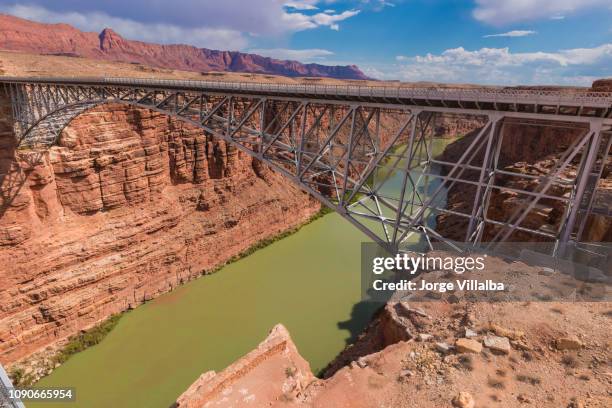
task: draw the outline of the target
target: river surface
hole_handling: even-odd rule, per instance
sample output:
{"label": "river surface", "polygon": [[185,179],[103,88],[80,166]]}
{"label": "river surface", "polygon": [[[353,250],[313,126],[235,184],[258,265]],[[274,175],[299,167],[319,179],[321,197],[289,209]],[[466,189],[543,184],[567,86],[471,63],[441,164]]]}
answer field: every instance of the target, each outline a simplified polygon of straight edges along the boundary
{"label": "river surface", "polygon": [[[376,306],[360,302],[360,243],[369,239],[337,214],[329,214],[305,226],[296,233],[223,268],[218,272],[190,282],[125,314],[109,335],[99,344],[72,357],[50,375],[35,384],[41,387],[75,387],[76,402],[61,405],[50,403],[28,403],[27,407],[116,408],[168,408],[183,391],[202,373],[209,370],[221,370],[257,346],[275,324],[282,323],[287,327],[301,354],[309,362],[315,374],[325,367],[369,322]],[[435,140],[434,151],[440,152],[449,141]]]}

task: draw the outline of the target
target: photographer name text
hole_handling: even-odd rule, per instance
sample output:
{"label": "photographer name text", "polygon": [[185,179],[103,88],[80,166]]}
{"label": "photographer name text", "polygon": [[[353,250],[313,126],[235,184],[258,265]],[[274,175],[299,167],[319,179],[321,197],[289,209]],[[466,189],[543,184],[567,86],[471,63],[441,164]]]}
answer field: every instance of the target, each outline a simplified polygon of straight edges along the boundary
{"label": "photographer name text", "polygon": [[453,282],[431,282],[423,280],[417,282],[406,280],[402,280],[398,282],[388,282],[380,279],[373,282],[373,289],[379,291],[432,291],[442,293],[449,291],[504,291],[505,287],[504,283],[490,280],[481,281],[473,279],[469,280],[456,280]]}

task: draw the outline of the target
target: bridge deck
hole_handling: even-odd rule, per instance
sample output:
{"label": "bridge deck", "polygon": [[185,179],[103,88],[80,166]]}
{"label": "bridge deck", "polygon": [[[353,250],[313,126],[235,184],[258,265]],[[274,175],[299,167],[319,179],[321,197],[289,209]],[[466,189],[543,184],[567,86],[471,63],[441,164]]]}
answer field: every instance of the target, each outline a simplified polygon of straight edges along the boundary
{"label": "bridge deck", "polygon": [[[450,214],[467,219],[465,243],[479,246],[486,227],[495,232],[488,245],[506,241],[517,231],[553,239],[556,249],[579,239],[590,213],[600,211],[601,195],[595,194],[612,144],[612,93],[575,90],[561,91],[509,88],[431,88],[336,85],[313,85],[118,78],[21,78],[0,77],[0,87],[10,96],[16,135],[21,146],[48,148],[58,141],[63,130],[73,118],[92,106],[108,103],[123,103],[161,112],[203,129],[207,135],[221,139],[274,168],[352,223],[377,242],[397,249],[413,233],[457,247],[450,239],[439,234],[427,224],[427,211]],[[509,189],[496,177],[504,171],[499,165],[503,136],[502,128],[506,122],[531,124],[548,127],[568,127],[581,130],[547,174],[539,176],[539,187],[511,188],[526,199],[507,219],[499,220],[487,217],[492,190]],[[486,121],[457,160],[447,164],[451,168],[441,183],[425,196],[407,193],[407,189],[429,178],[436,160],[430,149],[433,136],[431,118],[443,112],[479,116]],[[569,196],[557,197],[564,207],[563,219],[545,229],[533,229],[524,221],[541,199],[552,199],[547,192],[555,182],[572,185]],[[478,186],[469,198],[472,207],[463,212],[439,208],[437,200],[443,187],[451,188],[456,182]],[[390,198],[382,186],[396,170],[403,171],[401,191]],[[563,174],[576,159],[580,164],[569,180],[561,179]],[[477,183],[462,176],[468,166],[480,174]],[[381,129],[381,117],[392,117],[396,127]],[[398,146],[403,146],[403,153],[391,160]],[[470,165],[480,153],[483,159],[475,166]],[[392,163],[394,168],[386,172],[384,167]],[[427,169],[419,177],[417,168]]]}
{"label": "bridge deck", "polygon": [[477,111],[481,110],[511,112],[541,113],[572,117],[612,117],[612,92],[575,91],[567,92],[510,88],[503,88],[401,87],[341,85],[313,85],[181,80],[124,78],[50,77],[0,77],[0,83],[11,84],[39,84],[94,87],[101,86],[107,87],[165,89],[253,95],[266,95],[278,97],[293,97],[334,101],[418,106],[452,108]]}

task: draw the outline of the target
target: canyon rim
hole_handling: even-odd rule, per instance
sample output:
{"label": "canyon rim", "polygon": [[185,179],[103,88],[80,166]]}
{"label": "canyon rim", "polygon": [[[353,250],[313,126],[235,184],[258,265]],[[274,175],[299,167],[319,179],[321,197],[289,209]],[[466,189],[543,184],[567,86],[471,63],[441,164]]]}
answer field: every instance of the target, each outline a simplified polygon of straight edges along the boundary
{"label": "canyon rim", "polygon": [[[426,55],[388,36],[386,23],[404,36],[415,25],[404,4],[293,2],[274,6],[280,17],[262,32],[238,18],[205,29],[161,4],[134,18],[127,3],[119,19],[110,5],[81,5],[56,24],[62,10],[39,4],[12,8],[0,1],[0,30],[0,362],[11,376],[4,386],[27,390],[75,387],[77,407],[238,407],[465,408],[500,407],[601,408],[610,406],[610,285],[612,281],[612,81],[607,59],[610,44],[588,50],[563,48],[534,52],[524,42],[540,48],[555,24],[579,24],[571,18],[541,18],[532,9],[534,30],[524,30],[514,22],[491,22],[480,1],[457,17],[473,30],[434,39],[450,47],[447,37],[467,38],[481,50],[461,47],[434,52],[429,43]],[[421,289],[408,296],[395,288],[383,301],[368,298],[366,245],[408,256],[482,255],[482,266],[457,273],[442,267],[420,267],[403,281]],[[153,14],[169,32],[203,35],[236,33],[250,45],[233,52],[174,43],[132,28],[147,27]],[[302,55],[308,62],[262,56],[267,54]],[[495,252],[508,243],[520,245],[514,253]],[[33,9],[41,22],[20,18]],[[26,400],[27,407],[43,406],[46,402]],[[101,29],[99,17],[117,28]],[[496,26],[509,27],[508,32],[489,33]],[[597,20],[591,9],[579,18]],[[413,24],[396,25],[399,15]],[[402,268],[388,268],[400,279]],[[286,44],[310,46],[294,51]],[[97,17],[86,26],[82,17]],[[459,30],[450,18],[448,30]]]}

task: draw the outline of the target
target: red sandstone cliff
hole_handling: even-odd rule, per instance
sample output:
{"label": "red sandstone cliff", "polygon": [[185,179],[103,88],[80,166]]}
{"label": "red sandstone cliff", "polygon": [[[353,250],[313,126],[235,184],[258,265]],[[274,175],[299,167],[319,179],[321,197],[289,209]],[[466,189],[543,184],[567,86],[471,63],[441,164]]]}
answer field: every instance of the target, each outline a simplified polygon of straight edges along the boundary
{"label": "red sandstone cliff", "polygon": [[294,396],[302,393],[306,387],[316,380],[307,361],[300,355],[286,328],[280,324],[273,328],[266,339],[255,349],[218,374],[213,371],[205,372],[178,398],[175,407],[186,408],[197,408],[207,406],[222,399],[223,406],[242,406],[246,405],[263,406],[264,401],[273,401],[278,398],[281,392],[285,402],[289,402]]}
{"label": "red sandstone cliff", "polygon": [[[211,269],[259,240],[299,224],[320,208],[316,202],[261,164],[221,141],[208,138],[199,130],[158,113],[116,105],[105,105],[81,114],[64,130],[58,145],[47,152],[17,150],[11,126],[9,100],[0,99],[0,145],[0,263],[3,267],[0,288],[0,360],[6,364],[95,323],[113,313],[135,306]],[[394,135],[400,124],[397,118],[385,116],[380,126],[385,135]],[[336,123],[345,112],[340,109],[333,114]],[[343,128],[338,137],[347,139]]]}
{"label": "red sandstone cliff", "polygon": [[369,79],[355,66],[328,66],[317,64],[305,64],[295,61],[279,60],[254,54],[250,54],[233,51],[220,51],[180,44],[164,45],[127,40],[109,28],[104,29],[101,33],[83,32],[67,24],[42,24],[7,15],[0,15],[0,49],[43,54],[54,54],[83,57],[104,60],[140,63],[152,66],[191,71],[222,71],[255,73],[291,76],[324,77],[347,79]]}
{"label": "red sandstone cliff", "polygon": [[0,99],[0,362],[6,363],[14,361],[115,313],[137,305],[209,270],[257,242],[303,222],[319,209],[319,204],[256,161],[221,141],[208,138],[199,130],[155,112],[112,105],[103,106],[82,114],[64,131],[59,145],[44,153],[16,149],[11,127],[8,101]]}

